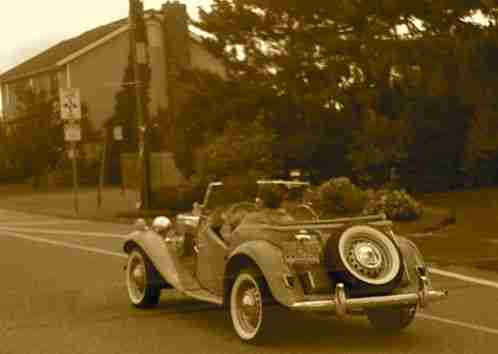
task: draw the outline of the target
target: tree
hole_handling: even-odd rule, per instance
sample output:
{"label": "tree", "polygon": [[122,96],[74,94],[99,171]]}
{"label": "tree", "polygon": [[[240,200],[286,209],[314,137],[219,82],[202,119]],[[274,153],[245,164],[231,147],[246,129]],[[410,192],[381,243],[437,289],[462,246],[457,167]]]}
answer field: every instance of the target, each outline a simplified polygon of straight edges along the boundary
{"label": "tree", "polygon": [[408,150],[410,134],[408,126],[404,120],[390,120],[383,116],[371,111],[369,115],[363,119],[362,123],[359,129],[353,132],[352,144],[349,155],[355,175],[359,176],[369,182],[374,177],[377,183],[386,182],[392,168],[398,168],[406,163],[408,156]]}
{"label": "tree", "polygon": [[61,158],[64,151],[63,128],[62,124],[54,108],[55,99],[50,97],[43,91],[36,91],[29,89],[18,91],[19,102],[17,109],[19,116],[11,124],[10,141],[8,145],[9,154],[13,160],[19,163],[24,172],[24,176],[33,176],[35,188],[39,183],[39,178],[49,170],[54,169]]}
{"label": "tree", "polygon": [[494,181],[498,178],[498,113],[496,109],[491,111],[482,111],[475,114],[471,127],[466,138],[464,162],[464,169],[467,174],[472,177],[475,183],[482,184],[487,184]]}
{"label": "tree", "polygon": [[199,182],[218,180],[233,175],[237,175],[252,174],[256,177],[268,176],[274,174],[279,167],[278,161],[275,160],[272,153],[272,146],[274,134],[263,126],[259,120],[247,124],[243,124],[239,122],[229,122],[220,136],[215,137],[200,150],[196,177]]}
{"label": "tree", "polygon": [[[245,104],[252,113],[250,102],[258,102],[263,115],[263,125],[275,129],[273,152],[287,166],[300,166],[315,171],[320,178],[348,170],[349,156],[365,154],[366,142],[387,137],[362,129],[369,111],[409,128],[410,142],[403,157],[410,169],[428,174],[437,174],[442,179],[454,178],[461,168],[465,137],[472,115],[483,101],[496,97],[496,80],[485,80],[486,73],[495,73],[493,61],[496,54],[496,18],[498,6],[497,1],[453,0],[410,2],[395,0],[361,1],[292,0],[214,0],[211,12],[201,11],[197,26],[212,35],[205,39],[206,45],[226,62],[230,85],[237,85],[245,98],[236,102]],[[228,100],[220,100],[217,93],[203,97],[224,112]],[[483,80],[488,94],[479,97],[476,87]],[[471,20],[477,12],[490,21],[486,24]],[[383,144],[377,152],[387,158],[390,146]],[[363,142],[352,131],[371,136]],[[255,114],[244,114],[240,119],[254,118]],[[224,119],[239,119],[227,113]],[[387,160],[400,160],[393,155]],[[194,118],[193,125],[200,121]]]}

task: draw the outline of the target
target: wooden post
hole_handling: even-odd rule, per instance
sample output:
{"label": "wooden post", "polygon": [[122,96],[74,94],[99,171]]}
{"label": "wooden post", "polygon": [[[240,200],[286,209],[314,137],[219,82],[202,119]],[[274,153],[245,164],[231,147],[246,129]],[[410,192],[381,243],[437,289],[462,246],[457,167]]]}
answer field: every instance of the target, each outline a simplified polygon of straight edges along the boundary
{"label": "wooden post", "polygon": [[71,141],[71,152],[72,158],[73,180],[73,189],[74,209],[76,214],[79,214],[79,207],[78,194],[79,190],[78,179],[78,175],[76,149],[76,143],[75,141]]}
{"label": "wooden post", "polygon": [[98,191],[97,202],[99,209],[102,203],[102,192],[105,180],[105,169],[107,150],[107,129],[104,134],[104,142],[102,152],[101,163],[100,167],[99,180]]}

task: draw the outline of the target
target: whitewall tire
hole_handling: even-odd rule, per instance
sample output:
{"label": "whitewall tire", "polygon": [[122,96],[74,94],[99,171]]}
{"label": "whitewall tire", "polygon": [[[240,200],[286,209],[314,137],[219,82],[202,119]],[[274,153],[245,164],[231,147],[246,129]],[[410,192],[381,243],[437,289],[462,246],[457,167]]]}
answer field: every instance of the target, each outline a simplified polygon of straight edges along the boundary
{"label": "whitewall tire", "polygon": [[136,248],[129,253],[126,271],[126,285],[129,298],[132,305],[138,308],[149,308],[158,304],[160,296],[160,287],[157,281],[156,271],[153,265],[141,251]]}
{"label": "whitewall tire", "polygon": [[235,331],[241,340],[248,342],[253,342],[261,338],[265,328],[264,305],[268,297],[267,286],[263,277],[255,272],[250,270],[243,270],[237,277],[231,289],[230,296],[230,312],[233,325]]}

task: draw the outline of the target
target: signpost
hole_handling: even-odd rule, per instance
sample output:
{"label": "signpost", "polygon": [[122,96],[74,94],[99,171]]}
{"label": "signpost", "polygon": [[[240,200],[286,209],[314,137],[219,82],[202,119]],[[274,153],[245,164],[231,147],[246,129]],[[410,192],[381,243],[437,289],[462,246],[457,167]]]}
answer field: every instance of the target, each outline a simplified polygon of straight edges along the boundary
{"label": "signpost", "polygon": [[79,214],[78,189],[78,180],[77,157],[76,143],[82,139],[80,121],[82,117],[80,94],[79,89],[69,88],[67,89],[60,89],[60,107],[61,119],[65,121],[64,130],[64,140],[70,143],[70,147],[69,156],[72,161],[73,177],[73,185],[74,205],[75,213]]}

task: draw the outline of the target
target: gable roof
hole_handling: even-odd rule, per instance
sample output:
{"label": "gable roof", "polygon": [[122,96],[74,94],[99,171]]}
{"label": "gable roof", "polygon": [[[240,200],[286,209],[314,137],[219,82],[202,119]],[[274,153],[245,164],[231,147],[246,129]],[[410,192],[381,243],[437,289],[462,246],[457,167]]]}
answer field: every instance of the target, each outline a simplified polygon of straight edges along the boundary
{"label": "gable roof", "polygon": [[[114,33],[118,34],[122,30],[127,30],[128,18],[124,18],[85,32],[78,36],[61,42],[55,45],[9,70],[0,75],[0,83],[13,81],[45,72],[56,69],[60,65],[62,65],[76,57],[78,52],[85,52],[86,48],[91,47],[98,42],[111,37]],[[155,17],[155,10],[149,10],[145,12]]]}

